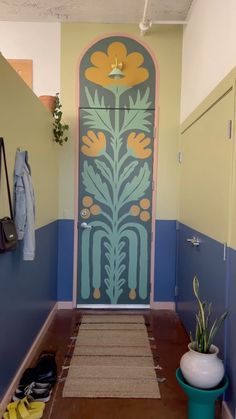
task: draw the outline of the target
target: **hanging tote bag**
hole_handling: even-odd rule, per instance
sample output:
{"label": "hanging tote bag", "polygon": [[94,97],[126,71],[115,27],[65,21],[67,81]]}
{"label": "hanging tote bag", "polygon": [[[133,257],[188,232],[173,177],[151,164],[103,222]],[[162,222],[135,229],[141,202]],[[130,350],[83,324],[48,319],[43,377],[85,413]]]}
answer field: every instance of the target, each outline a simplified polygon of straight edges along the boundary
{"label": "hanging tote bag", "polygon": [[2,156],[4,165],[6,180],[8,199],[9,202],[10,216],[6,216],[0,219],[0,253],[16,249],[17,245],[17,235],[15,225],[13,219],[13,212],[11,199],[9,183],[7,167],[5,150],[4,141],[0,136],[0,188],[1,186],[1,177],[3,169],[2,168]]}

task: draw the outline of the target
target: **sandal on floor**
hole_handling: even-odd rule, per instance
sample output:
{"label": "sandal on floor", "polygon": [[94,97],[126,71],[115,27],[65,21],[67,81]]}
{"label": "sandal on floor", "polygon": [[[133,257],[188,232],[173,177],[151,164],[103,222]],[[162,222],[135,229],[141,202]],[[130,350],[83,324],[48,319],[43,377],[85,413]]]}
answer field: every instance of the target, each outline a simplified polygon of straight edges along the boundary
{"label": "sandal on floor", "polygon": [[30,402],[25,398],[21,400],[20,400],[17,406],[17,411],[20,418],[22,419],[26,418],[27,419],[38,419],[42,418],[45,406],[45,403],[41,402]]}
{"label": "sandal on floor", "polygon": [[18,404],[18,401],[16,401],[9,403],[7,406],[7,411],[4,413],[3,418],[6,419],[17,419],[17,413],[16,408]]}
{"label": "sandal on floor", "polygon": [[27,407],[28,410],[36,409],[40,410],[44,410],[45,408],[45,403],[43,402],[34,401],[30,401],[30,400],[31,399],[26,397],[21,400],[21,403],[24,403]]}

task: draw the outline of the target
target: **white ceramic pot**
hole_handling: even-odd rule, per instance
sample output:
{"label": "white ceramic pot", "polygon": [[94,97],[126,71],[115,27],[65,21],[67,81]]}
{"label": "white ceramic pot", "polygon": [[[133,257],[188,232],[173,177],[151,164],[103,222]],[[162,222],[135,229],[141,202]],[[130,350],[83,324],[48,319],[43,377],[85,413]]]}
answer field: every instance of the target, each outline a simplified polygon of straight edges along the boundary
{"label": "white ceramic pot", "polygon": [[183,375],[187,382],[192,386],[204,389],[212,388],[218,385],[222,379],[224,375],[224,366],[222,361],[218,357],[219,350],[215,345],[211,345],[210,352],[211,353],[207,354],[200,353],[194,350],[194,342],[192,342],[188,345],[189,351],[182,356],[180,363],[180,367]]}

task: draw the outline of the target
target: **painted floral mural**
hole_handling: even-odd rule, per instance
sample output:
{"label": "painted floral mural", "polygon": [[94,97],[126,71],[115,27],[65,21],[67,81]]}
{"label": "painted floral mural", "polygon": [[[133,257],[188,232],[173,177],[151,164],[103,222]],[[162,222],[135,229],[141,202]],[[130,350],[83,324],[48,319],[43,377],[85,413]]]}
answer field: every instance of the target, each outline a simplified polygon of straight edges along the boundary
{"label": "painted floral mural", "polygon": [[[90,228],[80,231],[79,286],[78,298],[80,302],[119,304],[126,302],[137,303],[148,302],[150,290],[150,234],[151,230],[152,194],[153,128],[153,102],[150,98],[150,85],[143,85],[149,78],[149,69],[144,66],[144,56],[138,51],[128,53],[124,37],[121,41],[111,41],[104,50],[97,50],[89,54],[90,65],[83,70],[84,84],[83,89],[85,106],[81,107],[80,114],[80,151],[81,155],[80,162],[81,179],[80,192],[80,220],[87,222]],[[112,80],[109,76],[112,65],[117,58],[123,63],[124,78]]]}

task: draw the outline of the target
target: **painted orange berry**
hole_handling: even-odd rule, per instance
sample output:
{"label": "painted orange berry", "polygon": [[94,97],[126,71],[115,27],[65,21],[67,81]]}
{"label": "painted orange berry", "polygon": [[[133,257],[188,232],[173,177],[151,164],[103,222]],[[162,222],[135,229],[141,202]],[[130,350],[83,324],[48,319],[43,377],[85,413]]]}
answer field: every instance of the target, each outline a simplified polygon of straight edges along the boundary
{"label": "painted orange berry", "polygon": [[95,204],[90,207],[90,211],[92,215],[98,215],[101,211],[101,209],[99,205]]}
{"label": "painted orange berry", "polygon": [[93,203],[93,198],[89,196],[85,196],[82,201],[84,207],[90,207]]}
{"label": "painted orange berry", "polygon": [[140,219],[145,222],[149,220],[150,218],[150,213],[147,211],[141,211],[140,215]]}
{"label": "painted orange berry", "polygon": [[132,205],[130,208],[130,214],[134,216],[138,216],[140,212],[140,209],[138,205]]}
{"label": "painted orange berry", "polygon": [[140,206],[141,208],[146,210],[147,209],[150,207],[150,200],[145,198],[141,200],[140,201]]}

